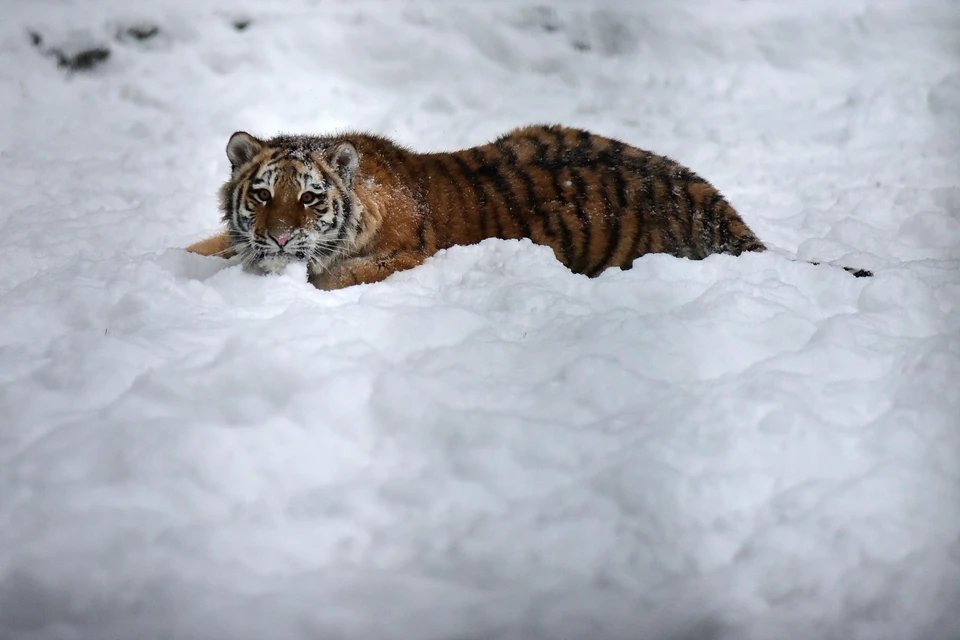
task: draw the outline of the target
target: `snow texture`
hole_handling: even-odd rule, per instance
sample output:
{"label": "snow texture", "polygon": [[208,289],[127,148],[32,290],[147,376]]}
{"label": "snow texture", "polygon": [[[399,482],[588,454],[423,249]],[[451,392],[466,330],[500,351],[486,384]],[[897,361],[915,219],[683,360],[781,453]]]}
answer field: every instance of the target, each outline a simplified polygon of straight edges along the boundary
{"label": "snow texture", "polygon": [[[34,0],[0,8],[0,523],[0,639],[11,640],[223,639],[550,640],[956,640],[960,634],[960,11],[952,0],[573,2],[310,1]],[[307,285],[302,267],[264,278],[178,249],[217,228],[216,190],[228,172],[225,141],[238,128],[259,135],[365,129],[426,152],[474,145],[533,121],[581,126],[676,158],[716,184],[775,252],[697,261],[656,255],[593,280],[567,272],[546,248],[512,240],[455,248],[382,283],[326,293]],[[874,269],[866,280],[808,259]]]}

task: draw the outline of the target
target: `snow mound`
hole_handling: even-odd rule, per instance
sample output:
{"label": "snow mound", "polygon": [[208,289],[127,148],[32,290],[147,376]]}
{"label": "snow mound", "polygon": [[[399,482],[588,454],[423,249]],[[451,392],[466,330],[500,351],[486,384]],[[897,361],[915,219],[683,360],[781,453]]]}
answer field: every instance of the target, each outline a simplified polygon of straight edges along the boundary
{"label": "snow mound", "polygon": [[[960,58],[955,47],[960,18],[950,0],[913,3],[617,2],[583,5],[351,2],[97,2],[64,1],[8,7],[0,24],[0,167],[7,190],[0,216],[0,634],[2,640],[117,640],[130,638],[467,640],[826,639],[955,640],[960,634],[960,245]],[[216,189],[229,169],[222,149],[231,132],[372,130],[424,151],[473,145],[528,122],[564,122],[673,156],[717,184],[774,252],[691,261],[656,254],[591,280],[568,272],[546,249],[521,240],[452,248],[377,285],[321,293],[307,284],[301,266],[267,278],[178,249],[217,227]],[[865,280],[808,259],[870,268],[877,276]]]}

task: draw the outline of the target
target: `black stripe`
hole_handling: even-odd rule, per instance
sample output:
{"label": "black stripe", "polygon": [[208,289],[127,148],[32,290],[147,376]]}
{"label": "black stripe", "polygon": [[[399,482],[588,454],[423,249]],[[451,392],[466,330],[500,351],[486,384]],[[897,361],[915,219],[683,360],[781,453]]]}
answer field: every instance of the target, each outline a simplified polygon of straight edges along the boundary
{"label": "black stripe", "polygon": [[[721,193],[715,190],[703,207],[704,245],[704,249],[708,254],[724,250],[729,244],[729,229],[725,224],[721,224],[720,220],[723,216],[717,213],[722,210],[717,208],[725,202]],[[708,231],[713,233],[708,236]]]}
{"label": "black stripe", "polygon": [[619,244],[620,238],[621,222],[626,202],[625,187],[622,171],[615,170],[615,186],[617,201],[616,212],[609,191],[609,181],[606,173],[601,173],[601,191],[604,201],[604,222],[610,226],[607,235],[607,246],[601,259],[588,273],[588,277],[594,277],[600,274],[609,266]]}
{"label": "black stripe", "polygon": [[663,210],[664,226],[663,224],[662,229],[670,240],[671,244],[670,248],[664,247],[668,252],[675,254],[677,250],[683,243],[682,238],[678,235],[680,231],[675,231],[675,225],[670,223],[675,220],[680,221],[682,211],[680,185],[673,180],[674,176],[667,174],[661,178],[665,184],[666,196],[667,201]]}
{"label": "black stripe", "polygon": [[[342,192],[349,190],[339,175],[334,169],[329,169],[323,165],[319,164],[315,166],[317,171],[328,186],[328,190],[324,194],[332,198],[342,196]],[[334,189],[336,193],[331,193]]]}
{"label": "black stripe", "polygon": [[545,130],[544,132],[552,135],[555,143],[554,158],[548,157],[549,147],[545,146],[543,169],[549,173],[554,194],[554,200],[560,205],[556,211],[556,220],[561,232],[562,251],[565,265],[572,269],[574,254],[573,239],[571,231],[564,214],[566,210],[567,200],[565,191],[560,182],[561,171],[566,168],[560,161],[565,145],[563,130],[559,127],[552,127]]}
{"label": "black stripe", "polygon": [[[492,180],[494,188],[503,201],[508,217],[519,227],[521,237],[530,237],[530,228],[522,210],[518,203],[509,181],[505,178],[497,161],[502,159],[499,153],[492,162],[488,162],[482,167],[481,175],[487,174]],[[476,147],[470,151],[478,162],[485,162],[484,148]]]}
{"label": "black stripe", "polygon": [[586,189],[586,185],[579,168],[570,168],[571,179],[574,184],[575,190],[575,201],[574,199],[575,212],[580,222],[583,239],[583,245],[581,254],[578,258],[576,268],[570,267],[576,272],[581,273],[585,273],[588,264],[592,233],[592,224],[586,208],[586,202],[587,198]]}
{"label": "black stripe", "polygon": [[[480,224],[483,237],[490,237],[487,228],[487,222],[489,210],[489,198],[485,187],[476,170],[473,169],[462,155],[457,154],[452,157],[459,167],[464,177],[470,185],[473,190],[478,201],[478,212],[480,216]],[[499,222],[496,223],[497,229],[494,235],[499,235]]]}
{"label": "black stripe", "polygon": [[229,221],[237,227],[246,231],[249,230],[251,219],[245,216],[240,216],[240,207],[244,200],[249,194],[249,186],[252,176],[254,176],[260,171],[262,164],[258,162],[253,164],[241,178],[237,180],[234,194],[232,215],[233,219]]}
{"label": "black stripe", "polygon": [[[495,165],[488,164],[482,150],[478,146],[470,150],[470,154],[478,165],[477,178],[486,186],[485,178],[489,177],[493,182],[492,186],[494,191],[500,198],[506,211],[507,217],[519,223],[520,222],[516,217],[516,204],[513,200],[513,196],[508,187],[503,184],[503,178]],[[500,216],[496,214],[496,208],[491,209],[497,224],[497,237],[502,238],[506,235],[500,222]],[[523,230],[521,225],[521,236]]]}
{"label": "black stripe", "polygon": [[233,183],[230,190],[226,195],[226,197],[221,197],[221,201],[224,208],[222,212],[221,221],[229,225],[233,225],[236,206],[235,203],[236,193],[239,188],[239,184]]}
{"label": "black stripe", "polygon": [[725,216],[718,219],[718,228],[719,234],[723,241],[720,247],[714,250],[726,253],[730,253],[735,255],[739,253],[737,250],[737,243],[734,238],[729,227],[728,220]]}
{"label": "black stripe", "polygon": [[[550,176],[553,194],[549,197],[545,197],[545,194],[534,195],[537,209],[541,214],[545,224],[550,230],[550,235],[555,238],[559,233],[561,244],[559,248],[563,255],[565,264],[569,265],[572,258],[572,240],[570,230],[565,224],[561,212],[556,212],[552,215],[544,210],[543,205],[547,202],[563,203],[564,197],[559,184],[559,177],[557,171],[548,168],[548,145],[543,139],[528,133],[524,138],[532,143],[536,147],[536,152],[528,164],[535,169],[546,172]],[[549,133],[549,129],[543,128],[540,132]],[[556,226],[557,231],[550,227]],[[529,172],[525,173],[529,178]]]}
{"label": "black stripe", "polygon": [[647,177],[644,179],[645,187],[643,191],[637,190],[635,192],[636,200],[633,213],[637,221],[637,227],[636,234],[632,241],[626,257],[632,267],[632,261],[636,259],[641,240],[646,239],[650,230],[646,228],[647,216],[655,202],[655,191],[653,187],[653,177]]}
{"label": "black stripe", "polygon": [[[688,181],[678,182],[678,192],[679,204],[686,204],[687,210],[686,215],[678,215],[678,221],[687,225],[685,237],[680,239],[680,244],[687,247],[691,253],[695,253],[697,258],[701,257],[699,249],[695,242],[694,235],[694,217],[696,214],[696,208],[695,203],[688,189],[689,185]],[[679,208],[678,214],[683,213]]]}
{"label": "black stripe", "polygon": [[[278,170],[275,164],[271,165],[271,163],[266,163],[262,173],[257,180],[251,182],[259,182],[261,181],[268,184],[272,182],[272,178],[278,171]],[[254,171],[252,175],[256,175],[257,171]]]}
{"label": "black stripe", "polygon": [[598,153],[598,157],[602,157],[605,164],[615,167],[619,172],[623,164],[623,153],[626,147],[625,143],[615,140],[611,140],[611,147]]}
{"label": "black stripe", "polygon": [[349,198],[338,198],[334,200],[335,203],[339,202],[341,213],[343,220],[339,227],[337,239],[341,242],[346,238],[348,224],[351,220],[351,216],[353,211],[352,203]]}
{"label": "black stripe", "polygon": [[576,152],[580,162],[584,163],[584,166],[594,161],[597,157],[594,151],[594,142],[599,139],[585,130],[579,130],[577,137],[577,143]]}
{"label": "black stripe", "polygon": [[641,156],[638,158],[625,158],[624,163],[630,170],[644,177],[650,177],[657,172],[651,171],[650,165],[655,158],[654,154],[644,150],[641,150]]}
{"label": "black stripe", "polygon": [[[525,167],[521,168],[515,149],[506,142],[505,138],[497,142],[497,147],[506,158],[508,168],[523,185],[526,198],[523,208],[519,213],[523,217],[528,211],[540,219],[544,234],[544,240],[555,236],[549,225],[549,216],[543,212],[540,200],[537,196],[535,187],[532,179]],[[529,225],[527,236],[530,237]]]}
{"label": "black stripe", "polygon": [[249,219],[240,215],[240,209],[246,196],[246,181],[241,182],[243,183],[238,184],[234,194],[233,209],[231,222],[237,229],[247,230],[244,226],[244,222],[247,222]]}

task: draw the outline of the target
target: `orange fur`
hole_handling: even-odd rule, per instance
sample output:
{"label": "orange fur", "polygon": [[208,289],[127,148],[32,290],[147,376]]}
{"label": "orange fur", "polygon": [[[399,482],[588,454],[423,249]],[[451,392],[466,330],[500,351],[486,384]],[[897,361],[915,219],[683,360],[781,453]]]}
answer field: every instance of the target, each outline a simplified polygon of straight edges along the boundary
{"label": "orange fur", "polygon": [[230,258],[234,256],[235,252],[230,245],[228,237],[225,232],[187,246],[186,251],[206,256],[216,256],[226,258]]}

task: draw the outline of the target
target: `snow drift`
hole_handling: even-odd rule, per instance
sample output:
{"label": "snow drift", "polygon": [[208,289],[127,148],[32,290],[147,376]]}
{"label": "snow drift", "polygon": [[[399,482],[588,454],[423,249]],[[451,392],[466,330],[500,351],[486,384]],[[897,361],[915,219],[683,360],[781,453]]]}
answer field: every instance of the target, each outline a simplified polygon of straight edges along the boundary
{"label": "snow drift", "polygon": [[[960,58],[956,50],[960,18],[951,2],[717,2],[568,4],[415,2],[156,2],[139,6],[110,2],[41,2],[5,7],[0,28],[0,170],[5,188],[0,223],[0,631],[3,640],[167,638],[482,639],[957,639],[960,634],[960,295]],[[452,249],[383,283],[327,293],[310,288],[300,268],[262,279],[178,249],[217,227],[215,191],[228,170],[223,148],[230,133],[367,129],[425,151],[474,145],[528,122],[563,122],[675,157],[718,186],[773,252],[693,261],[653,255],[592,280],[567,272],[543,246],[501,240]],[[803,260],[835,261],[876,271],[869,280]]]}

